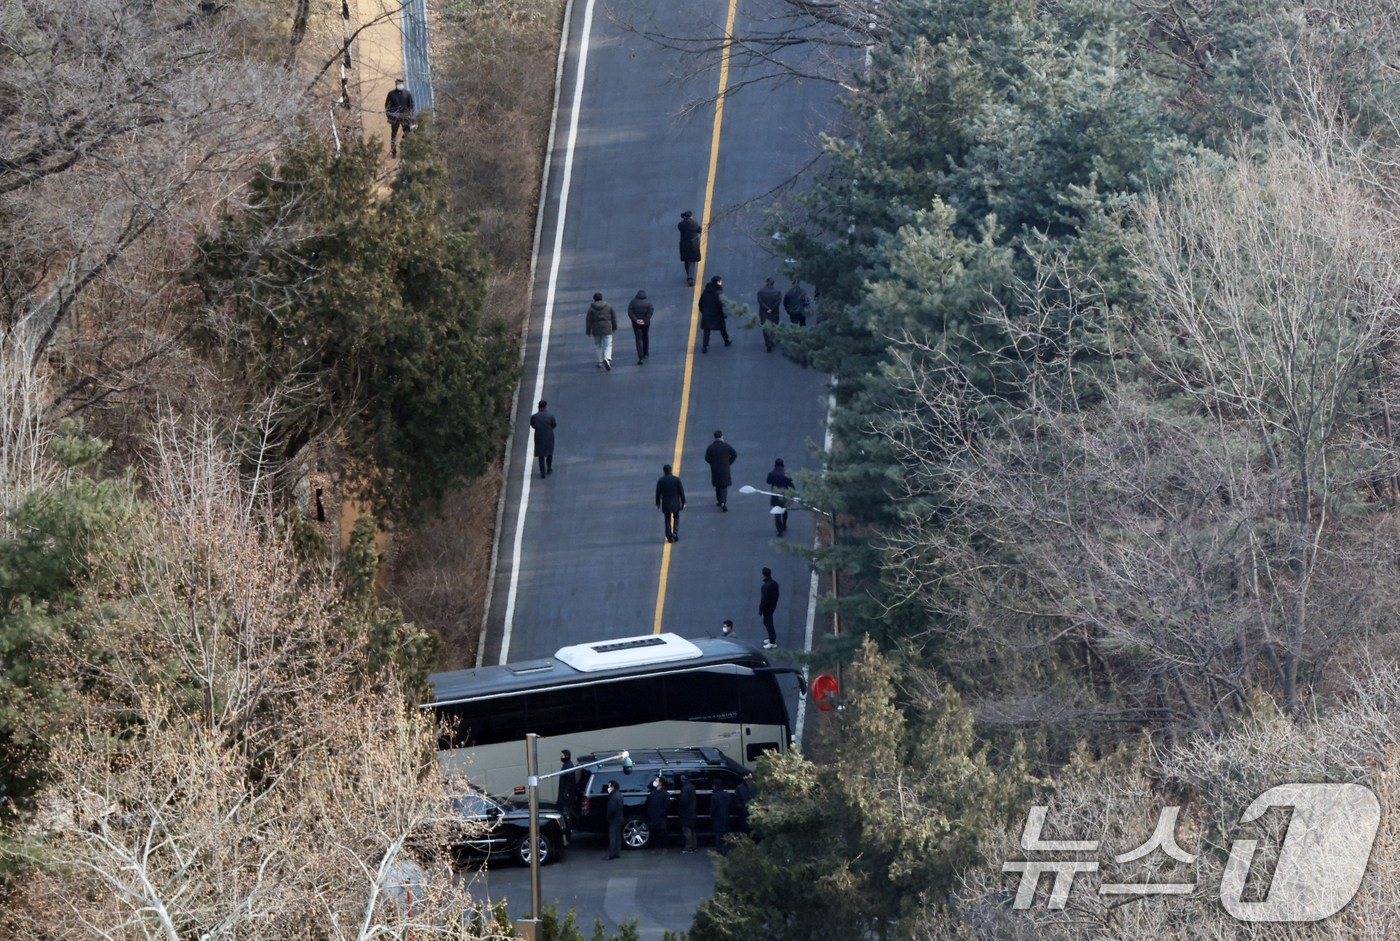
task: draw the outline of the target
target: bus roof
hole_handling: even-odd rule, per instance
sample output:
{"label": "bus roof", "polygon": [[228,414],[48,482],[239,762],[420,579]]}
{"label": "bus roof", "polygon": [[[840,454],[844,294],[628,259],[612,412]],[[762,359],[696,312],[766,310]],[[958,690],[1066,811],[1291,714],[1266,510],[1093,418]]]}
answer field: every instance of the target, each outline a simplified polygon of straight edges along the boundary
{"label": "bus roof", "polygon": [[[431,674],[429,680],[434,686],[434,706],[547,688],[603,682],[642,674],[651,675],[700,669],[713,665],[732,664],[754,668],[768,667],[769,661],[760,651],[745,643],[723,638],[682,639],[673,633],[602,641],[562,648],[552,657],[493,666]],[[659,637],[665,639],[662,644],[633,645],[638,641]],[[661,656],[662,649],[669,649],[673,656]]]}

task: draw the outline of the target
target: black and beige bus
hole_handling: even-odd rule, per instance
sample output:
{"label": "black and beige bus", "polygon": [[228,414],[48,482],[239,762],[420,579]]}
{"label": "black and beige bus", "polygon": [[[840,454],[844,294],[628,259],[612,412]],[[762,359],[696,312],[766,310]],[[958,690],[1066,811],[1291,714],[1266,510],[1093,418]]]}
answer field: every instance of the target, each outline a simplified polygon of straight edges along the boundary
{"label": "black and beige bus", "polygon": [[[561,749],[570,749],[575,756],[647,748],[713,747],[749,768],[766,749],[784,750],[792,734],[782,684],[803,681],[795,668],[773,666],[759,650],[734,640],[717,638],[686,639],[674,634],[661,633],[562,647],[551,657],[433,675],[434,701],[423,708],[434,709],[444,731],[439,743],[444,774],[463,776],[492,795],[509,797],[522,790],[526,779],[525,736],[529,731],[545,737],[540,743],[539,773],[559,770]],[[541,796],[550,800],[557,794],[556,778],[541,784]]]}

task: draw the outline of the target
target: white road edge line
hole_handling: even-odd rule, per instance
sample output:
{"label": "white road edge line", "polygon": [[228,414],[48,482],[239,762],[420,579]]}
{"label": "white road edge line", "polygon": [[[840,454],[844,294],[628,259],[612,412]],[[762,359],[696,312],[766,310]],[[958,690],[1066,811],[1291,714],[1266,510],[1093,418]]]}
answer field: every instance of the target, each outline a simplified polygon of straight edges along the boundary
{"label": "white road edge line", "polygon": [[[562,19],[561,36],[557,59],[552,108],[535,223],[527,289],[526,317],[522,326],[519,365],[524,367],[531,316],[533,312],[533,297],[556,135],[563,76],[571,24],[573,0],[567,0]],[[520,386],[519,382],[513,395],[509,423],[510,431],[505,445],[502,470],[502,483],[495,520],[483,614],[477,642],[476,667],[483,667],[499,557],[501,529],[504,516],[519,402]]]}
{"label": "white road edge line", "polygon": [[[804,652],[810,654],[812,650],[819,585],[819,576],[814,570],[811,575],[809,591],[804,643]],[[831,430],[831,419],[835,406],[834,394],[829,393],[827,401],[827,414],[823,448],[825,453],[829,454],[833,445],[833,436]],[[799,701],[795,735],[796,743],[800,746],[804,732],[807,696],[801,695]],[[810,667],[804,666],[802,673],[805,682],[810,685]],[[819,537],[814,537],[814,548],[820,548]]]}
{"label": "white road edge line", "polygon": [[[545,374],[560,265],[567,209],[578,131],[595,0],[587,0],[583,24],[578,65],[564,165],[556,227],[541,335],[535,387],[531,402],[537,402],[543,395]],[[534,464],[532,460],[523,465],[521,494],[512,554],[512,565],[499,662],[504,665],[508,660],[519,581],[524,529],[528,508]],[[532,428],[527,443],[527,454],[532,450],[534,432]]]}

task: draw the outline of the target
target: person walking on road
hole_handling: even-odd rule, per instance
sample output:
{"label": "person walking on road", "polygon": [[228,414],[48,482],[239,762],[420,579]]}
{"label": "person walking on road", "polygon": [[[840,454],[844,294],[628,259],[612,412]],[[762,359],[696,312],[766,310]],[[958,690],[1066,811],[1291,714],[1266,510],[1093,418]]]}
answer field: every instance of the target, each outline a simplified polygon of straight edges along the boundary
{"label": "person walking on road", "polygon": [[777,648],[776,634],[773,617],[776,610],[779,597],[779,585],[772,577],[771,569],[764,567],[762,571],[763,581],[761,586],[759,612],[769,639],[762,644],[765,649]]}
{"label": "person walking on road", "polygon": [[712,832],[716,848],[720,855],[727,855],[728,845],[725,836],[730,830],[730,793],[724,786],[722,782],[717,781],[712,793],[710,807]]}
{"label": "person walking on road", "polygon": [[701,260],[701,224],[694,219],[691,211],[684,211],[677,226],[680,233],[679,251],[684,267],[688,286],[695,285],[696,266]]}
{"label": "person walking on road", "polygon": [[700,325],[703,331],[702,346],[702,353],[707,353],[711,331],[718,331],[723,339],[726,347],[732,344],[725,325],[726,314],[723,307],[722,296],[722,279],[717,274],[705,285],[698,303],[701,319]]}
{"label": "person walking on road", "polygon": [[663,467],[663,476],[656,482],[655,493],[656,507],[663,512],[665,537],[668,543],[678,541],[678,524],[679,514],[685,507],[685,493],[680,478],[672,473],[672,465],[666,463]]}
{"label": "person walking on road", "polygon": [[645,290],[639,290],[628,306],[628,315],[634,334],[638,358],[638,366],[642,365],[649,354],[649,327],[654,311],[654,305],[648,300]]}
{"label": "person walking on road", "polygon": [[[779,324],[780,306],[784,295],[775,287],[773,278],[768,278],[764,287],[757,292],[758,316],[762,324]],[[774,345],[772,335],[767,326],[762,326],[766,351],[771,353]]]}
{"label": "person walking on road", "polygon": [[557,424],[555,418],[546,411],[547,403],[544,399],[538,402],[538,410],[530,419],[530,425],[534,431],[534,453],[539,463],[541,479],[552,473],[552,459],[554,448],[554,432]]}
{"label": "person walking on road", "polygon": [[398,157],[397,138],[401,130],[405,140],[413,125],[414,109],[414,99],[406,87],[404,79],[396,79],[395,88],[386,95],[385,112],[391,130],[391,157]]}
{"label": "person walking on road", "polygon": [[809,300],[805,291],[798,282],[794,281],[791,288],[783,297],[783,305],[789,316],[791,322],[799,326],[805,326],[809,304]]}
{"label": "person walking on road", "polygon": [[727,490],[732,484],[730,467],[737,458],[737,451],[724,440],[722,431],[715,430],[714,439],[705,452],[704,459],[711,469],[712,485],[715,489],[717,504],[722,511],[727,512]]}
{"label": "person walking on road", "polygon": [[586,334],[593,338],[597,355],[597,368],[611,369],[613,335],[616,331],[617,325],[615,313],[611,305],[604,301],[602,293],[595,293],[586,316]]}
{"label": "person walking on road", "polygon": [[696,849],[697,797],[695,788],[688,775],[683,773],[680,778],[681,785],[677,802],[677,811],[684,840],[683,853],[694,853]]}
{"label": "person walking on road", "polygon": [[624,820],[624,801],[620,790],[620,786],[616,780],[611,780],[608,784],[609,795],[606,806],[606,819],[608,828],[609,842],[608,855],[604,858],[609,860],[619,858],[621,854],[623,820]]}
{"label": "person walking on road", "polygon": [[[767,475],[766,482],[772,490],[795,490],[795,484],[786,473],[783,460],[780,458],[775,461],[774,469]],[[782,507],[784,512],[773,514],[778,536],[783,537],[788,524],[787,499],[783,496],[770,496],[770,507]]]}
{"label": "person walking on road", "polygon": [[669,791],[665,788],[663,780],[658,776],[653,781],[646,802],[645,808],[651,836],[650,840],[653,848],[666,851],[668,847],[668,838],[667,829],[670,798]]}

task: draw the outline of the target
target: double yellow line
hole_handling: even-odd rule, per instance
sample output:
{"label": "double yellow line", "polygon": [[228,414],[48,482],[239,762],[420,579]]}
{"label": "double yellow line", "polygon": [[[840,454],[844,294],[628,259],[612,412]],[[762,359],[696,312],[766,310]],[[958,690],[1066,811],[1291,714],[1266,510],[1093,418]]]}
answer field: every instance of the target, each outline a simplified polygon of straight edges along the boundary
{"label": "double yellow line", "polygon": [[[729,73],[733,32],[738,0],[729,0],[724,45],[722,51],[711,145],[701,223],[700,260],[697,265],[689,334],[687,342],[681,401],[672,465],[674,474],[680,475],[688,414],[696,341],[699,325],[698,301],[704,285],[705,260],[708,256],[708,239],[726,93]],[[672,543],[664,544],[654,616],[654,633],[661,633],[672,550]]]}

